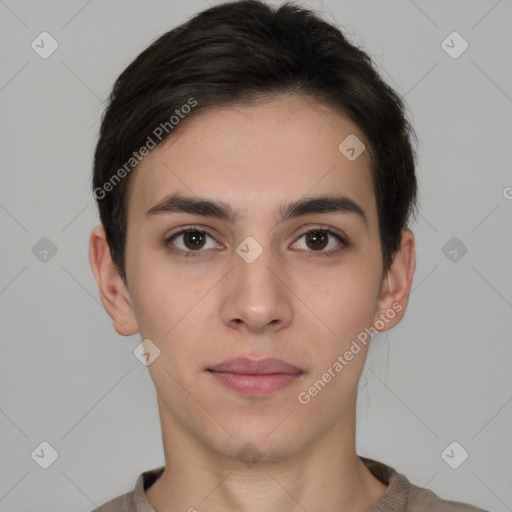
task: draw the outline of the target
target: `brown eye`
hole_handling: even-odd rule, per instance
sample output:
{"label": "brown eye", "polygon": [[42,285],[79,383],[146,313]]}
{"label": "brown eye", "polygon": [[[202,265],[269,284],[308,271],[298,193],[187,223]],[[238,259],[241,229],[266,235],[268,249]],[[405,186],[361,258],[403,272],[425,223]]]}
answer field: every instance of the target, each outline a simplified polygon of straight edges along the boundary
{"label": "brown eye", "polygon": [[216,242],[213,237],[203,230],[193,229],[184,229],[167,238],[164,243],[171,248],[189,255],[193,253],[198,253],[206,252],[201,249],[211,249],[216,247]]}
{"label": "brown eye", "polygon": [[205,242],[205,233],[198,231],[188,231],[183,234],[183,239],[184,243],[187,248],[192,250],[196,249],[200,249],[204,246]]}
{"label": "brown eye", "polygon": [[306,234],[306,244],[314,250],[322,250],[327,246],[328,242],[328,237],[325,232],[319,231],[313,231],[315,232],[310,232]]}
{"label": "brown eye", "polygon": [[[343,237],[327,228],[313,228],[302,235],[295,244],[296,248],[301,249],[309,253],[309,256],[332,256],[349,247],[349,245]],[[304,242],[300,241],[304,238]]]}

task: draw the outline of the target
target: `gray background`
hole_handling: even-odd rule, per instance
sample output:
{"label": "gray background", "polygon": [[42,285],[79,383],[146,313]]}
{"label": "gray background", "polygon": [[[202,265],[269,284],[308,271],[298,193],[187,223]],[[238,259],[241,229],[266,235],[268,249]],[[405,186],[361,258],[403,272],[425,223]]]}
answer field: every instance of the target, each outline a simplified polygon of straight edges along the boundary
{"label": "gray background", "polygon": [[[0,0],[0,52],[1,160],[0,221],[3,242],[0,257],[0,307],[2,339],[0,417],[0,511],[86,511],[132,488],[139,472],[164,464],[155,394],[146,368],[132,355],[140,336],[124,337],[117,335],[101,305],[88,260],[88,234],[98,220],[89,186],[92,157],[104,102],[118,74],[150,41],[208,5],[205,0],[99,1],[46,1]],[[512,272],[512,171],[512,0],[437,1],[312,1],[302,3],[316,8],[345,29],[348,37],[370,53],[388,81],[403,95],[419,138],[420,217],[412,227],[417,237],[417,266],[409,309],[400,326],[376,338],[361,381],[358,411],[358,453],[383,461],[406,475],[413,483],[430,488],[444,498],[469,502],[496,512],[512,511],[512,376]],[[467,461],[453,470],[440,455],[455,440],[470,454]],[[49,32],[60,47],[45,60],[30,47],[43,30]],[[440,44],[455,30],[470,44],[459,58],[451,58]],[[44,470],[30,456],[46,440],[58,453],[58,459]],[[46,236],[58,251],[44,255]],[[456,246],[442,247],[454,236]],[[460,40],[449,44],[460,50]],[[461,242],[468,248],[462,257]]]}

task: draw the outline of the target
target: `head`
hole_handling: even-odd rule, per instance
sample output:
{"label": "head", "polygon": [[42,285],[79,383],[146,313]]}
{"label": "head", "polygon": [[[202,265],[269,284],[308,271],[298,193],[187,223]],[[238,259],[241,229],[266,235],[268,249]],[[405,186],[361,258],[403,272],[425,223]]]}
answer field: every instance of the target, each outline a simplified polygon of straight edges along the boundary
{"label": "head", "polygon": [[[309,11],[289,4],[274,8],[253,0],[214,6],[157,39],[129,65],[116,81],[103,119],[95,155],[93,185],[102,224],[91,235],[91,262],[103,303],[119,333],[127,335],[138,333],[160,352],[148,368],[156,386],[162,422],[217,453],[235,457],[245,443],[252,442],[269,459],[296,452],[338,425],[350,431],[358,381],[372,334],[395,326],[404,314],[414,270],[414,238],[407,226],[415,211],[416,183],[412,132],[399,96],[380,78],[369,57],[338,30]],[[264,396],[243,396],[212,379],[212,367],[237,355],[251,358],[278,357],[301,370],[290,385]],[[285,425],[276,427],[289,412]]]}

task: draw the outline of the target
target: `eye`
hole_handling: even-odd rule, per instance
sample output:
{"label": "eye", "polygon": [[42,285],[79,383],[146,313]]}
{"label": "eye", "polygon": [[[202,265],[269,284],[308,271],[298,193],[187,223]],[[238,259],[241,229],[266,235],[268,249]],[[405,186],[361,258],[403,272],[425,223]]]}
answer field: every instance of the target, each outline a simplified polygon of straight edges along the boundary
{"label": "eye", "polygon": [[[185,253],[186,256],[196,256],[195,252],[202,252],[201,249],[211,249],[217,247],[217,243],[210,234],[203,230],[200,230],[196,228],[185,228],[167,238],[164,243],[167,246],[171,245],[175,247],[180,251]],[[208,246],[208,238],[212,239]]]}
{"label": "eye", "polygon": [[[308,257],[315,257],[332,256],[347,248],[349,244],[342,236],[334,232],[328,227],[317,227],[311,229],[304,233],[292,247],[300,249],[308,252]],[[173,252],[179,253],[184,256],[200,256],[204,249],[214,249],[222,246],[206,231],[195,227],[186,227],[164,239],[164,245],[170,247]],[[299,242],[304,238],[304,242]]]}
{"label": "eye", "polygon": [[322,228],[319,227],[309,230],[300,237],[298,241],[304,239],[304,243],[294,242],[296,247],[308,251],[311,253],[319,253],[317,254],[312,254],[314,257],[319,256],[331,256],[346,248],[348,244],[342,236],[330,230],[330,228]]}

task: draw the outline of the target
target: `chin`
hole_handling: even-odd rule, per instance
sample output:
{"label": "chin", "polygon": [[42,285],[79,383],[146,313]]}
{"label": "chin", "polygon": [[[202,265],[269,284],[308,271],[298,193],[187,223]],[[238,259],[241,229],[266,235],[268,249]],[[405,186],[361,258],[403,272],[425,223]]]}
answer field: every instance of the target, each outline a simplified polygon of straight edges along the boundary
{"label": "chin", "polygon": [[292,456],[305,447],[308,443],[308,439],[303,439],[291,432],[290,428],[272,432],[272,429],[266,424],[260,428],[252,428],[238,433],[232,432],[233,437],[226,436],[221,440],[217,439],[210,443],[210,447],[220,455],[232,459],[242,462],[249,467],[258,462],[268,461],[268,462],[280,460]]}

